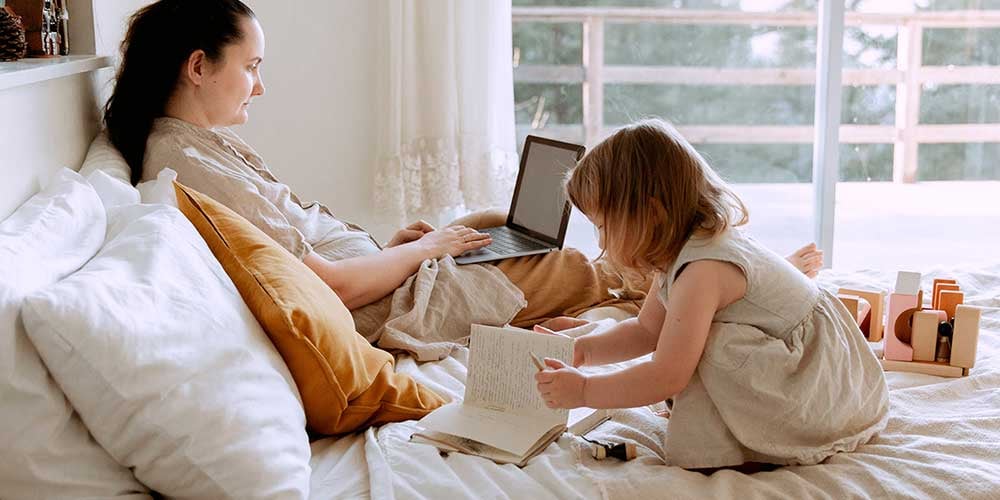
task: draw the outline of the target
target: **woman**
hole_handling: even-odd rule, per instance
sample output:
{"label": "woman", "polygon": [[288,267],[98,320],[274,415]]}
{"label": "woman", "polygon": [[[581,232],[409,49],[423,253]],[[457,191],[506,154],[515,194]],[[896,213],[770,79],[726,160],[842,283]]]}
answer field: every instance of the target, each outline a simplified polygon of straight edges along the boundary
{"label": "woman", "polygon": [[[645,293],[624,293],[622,280],[574,250],[502,261],[497,265],[456,266],[452,260],[444,258],[489,245],[489,237],[472,228],[494,225],[502,219],[493,214],[476,214],[441,230],[419,221],[401,230],[383,247],[359,227],[341,221],[320,203],[302,203],[287,186],[279,182],[252,148],[225,127],[246,123],[251,100],[265,93],[260,73],[265,47],[264,33],[252,10],[238,0],[160,0],[135,13],[122,46],[123,55],[114,92],[107,104],[105,120],[111,142],[120,150],[131,168],[133,183],[154,178],[163,167],[177,171],[179,181],[218,200],[252,222],[305,263],[335,291],[354,314],[359,332],[383,347],[408,349],[421,360],[446,356],[450,346],[441,342],[466,337],[471,322],[527,326],[565,314],[572,316],[596,306],[617,305],[635,314]],[[821,266],[822,254],[808,247],[797,253],[802,272],[813,273]],[[576,324],[565,318],[547,324],[557,329]]]}

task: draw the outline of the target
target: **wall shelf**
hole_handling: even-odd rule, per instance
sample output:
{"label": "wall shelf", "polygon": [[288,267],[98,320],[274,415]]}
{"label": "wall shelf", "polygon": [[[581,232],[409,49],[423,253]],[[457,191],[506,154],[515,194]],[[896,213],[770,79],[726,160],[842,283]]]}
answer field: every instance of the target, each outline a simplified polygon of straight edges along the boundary
{"label": "wall shelf", "polygon": [[52,58],[27,58],[12,62],[0,62],[0,91],[10,88],[44,81],[92,71],[113,66],[113,58],[106,56],[84,55],[72,55]]}

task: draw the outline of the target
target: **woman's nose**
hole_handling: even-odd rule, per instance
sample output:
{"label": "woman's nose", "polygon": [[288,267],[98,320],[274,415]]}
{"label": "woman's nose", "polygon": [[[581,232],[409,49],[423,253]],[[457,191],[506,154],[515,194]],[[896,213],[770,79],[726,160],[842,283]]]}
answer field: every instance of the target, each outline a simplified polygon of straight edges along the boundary
{"label": "woman's nose", "polygon": [[254,96],[262,96],[265,92],[265,87],[263,83],[261,78],[258,78],[255,83],[252,94]]}

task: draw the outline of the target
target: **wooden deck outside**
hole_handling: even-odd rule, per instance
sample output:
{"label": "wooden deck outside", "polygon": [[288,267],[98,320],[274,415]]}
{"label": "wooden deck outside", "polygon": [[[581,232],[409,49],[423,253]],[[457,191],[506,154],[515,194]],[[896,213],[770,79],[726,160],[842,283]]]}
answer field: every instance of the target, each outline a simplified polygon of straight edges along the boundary
{"label": "wooden deck outside", "polygon": [[[614,83],[650,83],[696,85],[815,85],[816,71],[812,69],[788,68],[717,68],[664,66],[604,65],[604,29],[607,22],[622,23],[800,26],[816,26],[818,16],[813,12],[782,12],[778,13],[651,8],[585,7],[518,7],[513,9],[513,21],[517,23],[540,22],[573,22],[582,24],[582,65],[515,65],[514,76],[516,82],[535,83],[574,83],[583,85],[583,126],[586,143],[592,145],[611,132],[612,128],[603,123],[604,107],[604,85]],[[894,145],[893,182],[913,183],[917,178],[919,144],[1000,142],[1000,124],[963,124],[923,125],[919,123],[920,98],[924,85],[957,84],[1000,84],[1000,66],[922,66],[923,30],[927,28],[1000,28],[1000,10],[970,10],[903,13],[869,13],[849,12],[845,14],[845,26],[893,25],[898,29],[896,67],[884,69],[844,69],[842,81],[845,86],[894,85],[896,91],[895,125],[843,125],[840,130],[840,141],[847,144],[888,143]],[[811,126],[764,126],[684,124],[678,128],[692,143],[811,143],[815,137]],[[559,126],[544,128],[550,135],[560,136]],[[562,128],[579,130],[580,125]]]}

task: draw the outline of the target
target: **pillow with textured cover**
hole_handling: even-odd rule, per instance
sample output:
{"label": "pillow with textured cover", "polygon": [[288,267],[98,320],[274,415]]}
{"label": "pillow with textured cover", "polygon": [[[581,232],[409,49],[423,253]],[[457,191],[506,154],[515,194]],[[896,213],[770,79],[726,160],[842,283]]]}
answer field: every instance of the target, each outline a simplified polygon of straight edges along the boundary
{"label": "pillow with textured cover", "polygon": [[74,274],[25,298],[22,312],[27,332],[52,374],[95,438],[121,464],[133,469],[136,479],[167,497],[185,498],[282,499],[308,498],[310,450],[302,405],[288,370],[204,241],[180,212],[170,206],[136,204],[109,210],[107,238],[95,257]]}
{"label": "pillow with textured cover", "polygon": [[176,182],[178,206],[200,232],[281,354],[295,379],[303,399],[309,426],[314,431],[325,434],[341,434],[378,424],[420,418],[444,403],[444,399],[406,375],[394,372],[394,359],[389,353],[371,346],[356,330],[351,314],[336,294],[307,266],[244,218],[205,195]]}
{"label": "pillow with textured cover", "polygon": [[53,176],[42,190],[28,200],[0,224],[0,451],[0,497],[14,499],[45,498],[150,498],[145,489],[128,469],[118,464],[92,437],[49,373],[25,332],[20,312],[23,300],[28,295],[65,277],[78,269],[97,253],[105,238],[106,214],[99,193],[78,174],[63,168]]}
{"label": "pillow with textured cover", "polygon": [[106,130],[102,130],[92,141],[80,170],[80,174],[88,178],[96,171],[102,171],[108,176],[131,186],[131,170],[125,159],[110,141]]}

